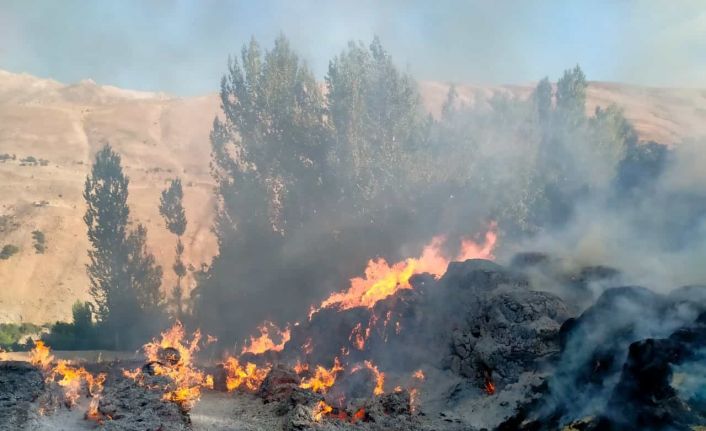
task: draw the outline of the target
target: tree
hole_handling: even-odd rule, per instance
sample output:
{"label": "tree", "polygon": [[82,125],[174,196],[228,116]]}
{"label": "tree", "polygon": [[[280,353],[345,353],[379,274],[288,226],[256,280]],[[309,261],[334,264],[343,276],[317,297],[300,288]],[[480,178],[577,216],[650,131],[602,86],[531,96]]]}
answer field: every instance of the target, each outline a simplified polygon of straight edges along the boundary
{"label": "tree", "polygon": [[367,208],[371,200],[383,193],[397,195],[406,185],[405,180],[413,170],[409,165],[414,151],[424,139],[428,130],[421,108],[421,101],[415,81],[409,76],[399,71],[377,37],[367,49],[360,43],[349,43],[348,48],[330,62],[326,78],[328,110],[335,132],[335,141],[333,151],[336,169],[344,177],[343,188],[347,199],[352,199],[362,209]]}
{"label": "tree", "polygon": [[181,283],[183,278],[186,274],[186,268],[183,262],[183,257],[184,247],[181,238],[185,231],[187,223],[184,208],[182,203],[183,197],[182,183],[179,178],[172,179],[169,185],[166,189],[162,191],[159,209],[161,214],[165,221],[168,230],[177,237],[175,260],[172,267],[177,277],[177,281],[172,291],[172,298],[176,311],[177,317],[181,320],[183,316],[183,289]]}
{"label": "tree", "polygon": [[90,285],[90,292],[96,305],[96,318],[117,338],[118,323],[114,316],[126,315],[136,306],[130,293],[128,278],[126,273],[127,259],[126,239],[128,226],[129,210],[127,203],[129,179],[123,174],[120,156],[112,150],[110,145],[106,144],[97,154],[89,176],[87,176],[83,195],[87,205],[84,220],[87,226],[87,235],[91,247],[88,252],[89,260],[87,269]]}
{"label": "tree", "polygon": [[[281,281],[274,281],[282,269],[281,254],[286,239],[315,219],[328,200],[331,173],[328,169],[329,131],[323,98],[319,85],[306,65],[291,48],[286,38],[281,36],[276,39],[272,50],[263,53],[255,39],[243,47],[239,59],[230,59],[227,72],[222,80],[220,94],[223,118],[215,118],[211,132],[212,160],[212,174],[217,184],[218,211],[214,230],[218,238],[219,252],[212,262],[208,275],[195,291],[195,312],[203,321],[214,320],[204,325],[210,330],[248,331],[253,320],[265,317],[257,314],[269,311],[267,305],[271,297],[281,289]],[[231,307],[235,301],[254,316],[250,318],[243,313],[233,313]]]}
{"label": "tree", "polygon": [[151,314],[157,312],[162,305],[163,295],[160,289],[163,272],[161,266],[157,264],[154,256],[148,249],[146,244],[147,238],[147,230],[142,224],[138,224],[137,227],[130,232],[126,240],[127,254],[127,271],[131,291],[135,298],[139,309],[145,314]]}
{"label": "tree", "polygon": [[134,341],[137,333],[145,329],[141,325],[146,318],[156,320],[161,301],[159,287],[161,283],[162,271],[146,248],[146,229],[141,224],[133,231],[128,231],[129,209],[127,203],[129,179],[122,172],[121,157],[106,144],[97,154],[90,173],[87,177],[83,194],[87,207],[84,217],[89,243],[87,271],[90,283],[89,290],[96,305],[95,314],[101,329],[105,330],[114,348],[124,348]]}
{"label": "tree", "polygon": [[569,127],[574,127],[585,119],[585,109],[587,84],[586,77],[578,64],[572,69],[566,70],[561,78],[557,81],[556,102],[556,108],[561,120],[565,122]]}
{"label": "tree", "polygon": [[545,124],[549,121],[552,111],[552,87],[547,77],[540,80],[532,95],[532,99],[538,116],[541,123]]}

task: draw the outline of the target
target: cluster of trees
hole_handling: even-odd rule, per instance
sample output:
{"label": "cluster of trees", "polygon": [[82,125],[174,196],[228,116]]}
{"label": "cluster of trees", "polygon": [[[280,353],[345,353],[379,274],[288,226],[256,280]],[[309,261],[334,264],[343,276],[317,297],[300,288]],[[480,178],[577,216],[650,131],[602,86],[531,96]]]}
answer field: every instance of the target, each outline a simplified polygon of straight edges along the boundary
{"label": "cluster of trees", "polygon": [[217,183],[219,211],[215,230],[219,240],[219,253],[195,294],[195,316],[206,330],[237,340],[262,319],[287,320],[297,319],[311,303],[334,289],[345,287],[346,280],[360,271],[369,257],[378,255],[394,259],[413,253],[434,235],[446,233],[452,240],[481,229],[490,219],[499,221],[506,236],[532,235],[547,226],[566,223],[578,198],[612,189],[627,153],[640,151],[635,132],[618,107],[610,106],[586,116],[586,78],[578,66],[565,72],[554,87],[547,79],[541,80],[528,100],[499,94],[484,104],[464,106],[452,86],[439,119],[432,118],[424,109],[415,80],[398,69],[377,38],[368,46],[354,42],[330,62],[323,89],[284,37],[279,37],[271,50],[263,52],[255,40],[243,47],[240,58],[231,60],[221,85],[222,116],[214,121],[211,135],[213,175]]}
{"label": "cluster of trees", "polygon": [[578,198],[611,190],[634,189],[642,164],[651,164],[658,170],[659,149],[638,144],[635,132],[618,107],[597,108],[591,117],[586,115],[586,78],[578,66],[565,72],[554,87],[547,78],[539,82],[529,99],[498,94],[486,103],[465,106],[452,85],[438,119],[425,112],[415,79],[398,69],[377,38],[371,44],[353,43],[331,61],[323,87],[284,37],[278,37],[272,49],[264,52],[255,40],[244,46],[238,58],[230,60],[220,91],[222,114],[214,120],[211,134],[212,174],[216,182],[218,254],[188,297],[182,284],[186,273],[182,239],[187,223],[182,202],[183,192],[179,179],[172,180],[160,198],[159,209],[169,231],[176,237],[176,258],[172,267],[177,279],[167,300],[161,288],[162,270],[146,246],[147,230],[140,224],[131,228],[127,199],[129,182],[120,165],[120,157],[107,145],[97,155],[83,193],[88,206],[85,218],[90,244],[88,272],[93,303],[74,307],[74,323],[56,329],[58,336],[95,334],[107,347],[127,348],[163,324],[168,302],[178,318],[190,320],[224,340],[239,340],[263,320],[292,321],[304,314],[308,306],[331,291],[341,289],[350,277],[357,275],[369,257],[379,255],[393,260],[417,252],[433,235],[446,234],[453,240],[485,227],[489,220],[498,220],[506,237],[522,237],[568,221]]}
{"label": "cluster of trees", "polygon": [[[56,323],[45,337],[48,343],[56,348],[74,349],[91,348],[131,349],[138,346],[164,326],[168,317],[167,308],[169,304],[162,289],[162,268],[147,247],[147,228],[139,223],[132,227],[128,198],[129,179],[123,172],[120,156],[107,143],[96,155],[91,171],[86,180],[83,196],[88,206],[84,217],[89,243],[87,271],[92,302],[75,304],[73,308],[73,323]],[[181,316],[182,306],[181,280],[187,272],[182,261],[183,247],[181,239],[186,227],[185,213],[181,202],[183,194],[180,179],[173,179],[163,193],[159,208],[169,231],[177,235],[177,257],[173,268],[178,278],[177,284],[173,290],[173,302],[177,316]]]}

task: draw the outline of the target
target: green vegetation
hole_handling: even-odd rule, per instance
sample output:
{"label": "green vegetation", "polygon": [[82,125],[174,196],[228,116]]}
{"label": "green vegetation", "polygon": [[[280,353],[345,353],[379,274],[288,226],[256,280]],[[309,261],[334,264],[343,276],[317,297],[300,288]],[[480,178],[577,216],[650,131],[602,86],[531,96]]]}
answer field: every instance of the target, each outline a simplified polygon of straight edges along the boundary
{"label": "green vegetation", "polygon": [[5,260],[9,259],[12,256],[21,250],[16,245],[10,244],[6,244],[0,251],[0,259]]}
{"label": "green vegetation", "polygon": [[106,341],[101,339],[99,328],[93,320],[92,307],[90,303],[77,301],[72,307],[73,320],[71,323],[61,322],[57,322],[51,326],[50,332],[41,337],[52,349],[61,350],[85,350],[106,347]]}
{"label": "green vegetation", "polygon": [[184,306],[184,294],[182,284],[182,280],[186,274],[186,268],[182,258],[184,250],[184,248],[181,238],[185,231],[187,223],[185,212],[182,202],[183,198],[183,191],[180,178],[177,178],[170,181],[169,185],[161,194],[159,210],[166,224],[168,230],[177,237],[175,260],[172,267],[177,277],[177,282],[172,291],[172,300],[176,313],[178,319],[183,320]]}
{"label": "green vegetation", "polygon": [[36,230],[32,232],[32,237],[34,242],[33,245],[37,254],[43,254],[46,250],[46,240],[45,235],[42,231]]}
{"label": "green vegetation", "polygon": [[35,335],[41,332],[41,327],[33,324],[25,323],[19,324],[5,323],[0,325],[0,345],[3,349],[16,350],[19,348],[20,341],[28,335]]}
{"label": "green vegetation", "polygon": [[106,144],[97,154],[90,173],[86,179],[84,194],[87,208],[84,219],[88,229],[89,249],[89,262],[87,269],[90,284],[89,288],[95,304],[94,313],[100,329],[106,337],[110,346],[117,349],[131,348],[140,343],[145,336],[154,332],[155,325],[159,325],[163,298],[160,290],[162,275],[162,270],[146,246],[147,229],[139,223],[135,229],[129,229],[129,208],[127,203],[129,179],[123,173],[120,156]]}
{"label": "green vegetation", "polygon": [[38,166],[36,165],[44,166],[48,166],[49,162],[48,160],[34,157],[35,156],[27,156],[27,157],[20,159],[20,165],[23,166]]}

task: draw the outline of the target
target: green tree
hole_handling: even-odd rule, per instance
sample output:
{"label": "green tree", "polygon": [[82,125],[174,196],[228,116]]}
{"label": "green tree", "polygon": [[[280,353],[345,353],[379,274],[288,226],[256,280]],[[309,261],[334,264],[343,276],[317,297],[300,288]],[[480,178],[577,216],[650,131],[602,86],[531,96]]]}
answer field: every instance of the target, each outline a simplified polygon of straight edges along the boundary
{"label": "green tree", "polygon": [[[213,160],[227,218],[236,224],[247,225],[284,234],[289,230],[301,227],[315,212],[321,200],[324,183],[328,131],[323,108],[323,96],[313,75],[292,49],[284,35],[275,40],[274,48],[263,55],[254,38],[241,52],[241,61],[232,60],[221,85],[221,99],[225,120],[224,124],[216,120],[212,133]],[[238,201],[246,201],[248,206],[238,205]],[[232,186],[238,190],[228,189]]]}
{"label": "green tree", "polygon": [[546,124],[550,119],[552,111],[552,104],[553,92],[551,84],[546,77],[540,80],[532,95],[532,99],[538,116],[541,123]]}
{"label": "green tree", "polygon": [[90,173],[86,180],[83,194],[87,207],[84,217],[90,248],[88,252],[89,260],[87,269],[90,285],[90,292],[96,305],[96,317],[117,338],[118,324],[114,316],[129,314],[136,306],[130,291],[126,272],[127,260],[127,248],[126,243],[129,214],[129,208],[127,203],[129,179],[123,174],[120,156],[107,144],[97,153]]}
{"label": "green tree", "polygon": [[177,278],[177,282],[172,291],[172,298],[178,319],[183,320],[183,305],[184,299],[182,281],[186,274],[186,267],[183,261],[183,257],[184,247],[182,241],[182,237],[185,231],[187,224],[184,207],[182,203],[183,197],[182,181],[178,178],[171,180],[168,187],[162,191],[159,209],[161,214],[165,221],[168,230],[173,234],[177,236],[177,241],[175,251],[175,260],[172,267]]}
{"label": "green tree", "polygon": [[133,231],[128,231],[129,211],[127,201],[129,180],[122,171],[121,158],[109,145],[105,145],[96,155],[95,161],[86,180],[83,194],[87,207],[84,217],[89,241],[87,272],[90,284],[89,290],[96,305],[95,314],[101,327],[112,341],[112,348],[125,348],[141,327],[148,314],[150,319],[157,320],[156,312],[160,305],[159,287],[162,273],[154,258],[146,249],[146,230],[141,224]]}
{"label": "green tree", "polygon": [[428,124],[421,108],[421,101],[415,81],[409,76],[399,71],[376,36],[368,48],[359,43],[349,43],[348,48],[330,62],[326,81],[328,89],[327,98],[329,114],[335,130],[335,142],[333,152],[336,169],[345,179],[343,187],[347,199],[358,201],[359,208],[367,208],[367,202],[384,193],[399,194],[412,170],[410,165],[414,151],[425,138]]}
{"label": "green tree", "polygon": [[585,120],[585,112],[587,81],[585,75],[578,64],[572,69],[566,70],[563,75],[557,82],[556,99],[556,110],[561,120],[571,127],[575,127]]}

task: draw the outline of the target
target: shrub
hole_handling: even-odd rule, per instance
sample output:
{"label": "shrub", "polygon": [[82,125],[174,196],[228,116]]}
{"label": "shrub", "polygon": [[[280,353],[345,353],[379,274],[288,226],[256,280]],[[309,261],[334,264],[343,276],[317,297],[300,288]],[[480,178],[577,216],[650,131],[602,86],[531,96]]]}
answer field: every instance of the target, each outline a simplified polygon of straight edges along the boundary
{"label": "shrub", "polygon": [[43,254],[46,250],[45,236],[43,232],[38,230],[32,231],[32,237],[34,241],[33,245],[37,254]]}
{"label": "shrub", "polygon": [[25,323],[19,324],[5,323],[0,325],[0,345],[5,349],[9,348],[13,350],[19,347],[19,343],[25,337],[29,335],[37,334],[41,331],[41,327],[33,324]]}
{"label": "shrub", "polygon": [[12,255],[16,254],[19,250],[19,247],[16,246],[12,244],[6,244],[0,251],[0,259],[5,260],[9,259]]}
{"label": "shrub", "polygon": [[69,323],[65,322],[57,322],[51,326],[49,333],[45,334],[42,338],[48,345],[57,350],[90,350],[104,348],[105,344],[99,335],[99,328],[93,321],[93,313],[91,303],[78,301],[72,306],[73,322]]}

